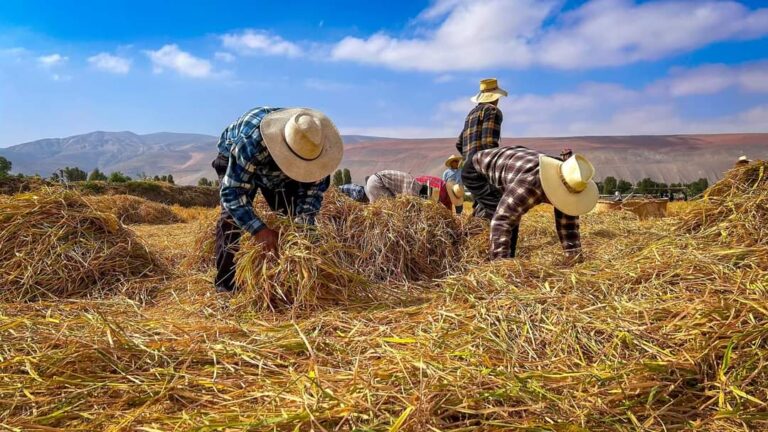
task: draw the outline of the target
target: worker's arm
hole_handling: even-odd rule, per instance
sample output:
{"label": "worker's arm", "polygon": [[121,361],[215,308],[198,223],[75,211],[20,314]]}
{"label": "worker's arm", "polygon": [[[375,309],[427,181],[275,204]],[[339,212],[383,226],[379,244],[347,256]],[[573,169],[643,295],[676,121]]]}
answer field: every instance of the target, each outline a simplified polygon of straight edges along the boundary
{"label": "worker's arm", "polygon": [[299,223],[315,225],[315,217],[322,205],[323,195],[327,190],[330,184],[330,175],[315,183],[301,183],[297,191],[296,202],[296,214],[295,221]]}
{"label": "worker's arm", "polygon": [[456,143],[455,146],[458,152],[463,156],[464,156],[463,147],[463,139],[464,131],[462,130],[459,135]]}
{"label": "worker's arm", "polygon": [[252,199],[254,186],[251,181],[254,174],[255,164],[259,162],[256,156],[258,152],[258,146],[264,145],[259,141],[255,141],[251,136],[240,136],[232,145],[226,173],[223,179],[220,193],[222,206],[232,217],[238,227],[251,233],[255,234],[267,227],[254,212]]}
{"label": "worker's arm", "polygon": [[509,258],[510,254],[511,235],[512,229],[520,223],[522,216],[541,201],[543,194],[541,187],[532,182],[528,183],[520,181],[507,186],[497,208],[491,223],[491,259],[505,258]]}
{"label": "worker's arm", "polygon": [[579,255],[581,252],[581,247],[579,227],[579,218],[576,216],[570,216],[563,213],[555,208],[554,214],[557,232],[564,251],[565,251],[566,255],[573,256]]}
{"label": "worker's arm", "polygon": [[482,125],[479,149],[488,149],[498,147],[500,138],[501,126],[503,119],[503,115],[500,109],[492,105],[488,105],[483,111]]}

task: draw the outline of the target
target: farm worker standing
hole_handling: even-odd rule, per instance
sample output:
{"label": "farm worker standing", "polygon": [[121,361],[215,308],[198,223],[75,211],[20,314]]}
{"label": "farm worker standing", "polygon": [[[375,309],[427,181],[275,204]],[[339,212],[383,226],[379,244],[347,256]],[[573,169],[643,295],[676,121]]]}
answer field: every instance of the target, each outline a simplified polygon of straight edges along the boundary
{"label": "farm worker standing", "polygon": [[[442,180],[446,182],[450,181],[454,182],[458,184],[462,184],[461,179],[461,175],[460,164],[462,159],[461,156],[451,155],[445,162],[447,169],[443,172],[442,176]],[[457,205],[455,208],[457,214],[461,214],[463,210],[463,202],[461,205]]]}
{"label": "farm worker standing", "polygon": [[450,210],[453,208],[463,204],[464,198],[464,187],[452,181],[447,182],[437,177],[431,176],[420,176],[415,178],[417,182],[423,185],[427,185],[430,190],[427,194],[428,197],[431,196],[431,190],[438,190],[438,201]]}
{"label": "farm worker standing", "polygon": [[[418,196],[424,198],[429,198],[429,184],[420,182],[410,174],[401,171],[391,170],[384,170],[370,176],[366,185],[366,193],[370,201],[373,202],[384,198],[402,195]],[[433,179],[443,183],[440,191],[445,190],[445,197],[443,203],[449,209],[461,200],[463,201],[463,189],[461,186],[451,182],[447,183],[443,182],[439,178],[433,177]],[[454,186],[460,186],[455,189]]]}
{"label": "farm worker standing", "polygon": [[494,78],[480,80],[480,92],[470,99],[477,104],[468,114],[465,120],[464,127],[457,140],[456,147],[462,156],[465,163],[462,169],[462,183],[464,173],[467,168],[466,163],[476,152],[499,147],[500,134],[503,117],[502,113],[498,106],[500,98],[508,96],[508,92],[498,86],[498,81]]}
{"label": "farm worker standing", "polygon": [[462,176],[465,186],[473,194],[475,201],[474,215],[491,220],[491,259],[515,257],[519,224],[523,215],[540,203],[549,203],[554,206],[555,222],[558,235],[567,257],[572,260],[577,259],[581,251],[578,216],[595,208],[599,195],[598,188],[592,179],[594,175],[594,168],[584,156],[577,154],[564,161],[521,146],[500,148],[476,152],[465,164]]}
{"label": "farm worker standing", "polygon": [[332,121],[319,111],[303,108],[286,109],[259,107],[247,112],[223,131],[217,145],[219,154],[212,164],[218,175],[221,183],[220,195],[222,210],[216,229],[215,251],[217,272],[215,282],[217,292],[230,292],[234,290],[234,256],[243,230],[250,232],[267,252],[278,253],[278,233],[267,226],[254,212],[253,203],[256,193],[260,191],[271,209],[294,217],[297,223],[314,224],[314,217],[321,207],[323,196],[330,183],[330,175],[338,166],[343,156],[343,146],[341,137]]}
{"label": "farm worker standing", "polygon": [[349,183],[350,184],[345,184],[338,187],[339,191],[355,201],[363,203],[368,203],[369,201],[367,196],[365,192],[365,188],[360,185]]}

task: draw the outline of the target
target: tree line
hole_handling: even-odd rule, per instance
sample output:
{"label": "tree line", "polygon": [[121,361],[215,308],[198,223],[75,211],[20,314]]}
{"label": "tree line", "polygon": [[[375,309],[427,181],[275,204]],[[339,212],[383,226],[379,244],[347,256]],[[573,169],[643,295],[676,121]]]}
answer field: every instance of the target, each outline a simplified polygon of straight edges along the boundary
{"label": "tree line", "polygon": [[[602,181],[597,183],[600,193],[606,195],[613,195],[617,190],[623,195],[630,193],[658,195],[659,194],[684,192],[688,197],[693,197],[702,193],[710,186],[707,178],[701,178],[693,182],[685,183],[673,183],[669,184],[655,181],[650,178],[645,178],[634,184],[624,179],[618,179],[612,176],[608,176]],[[114,183],[124,183],[133,179],[119,171],[112,172],[108,175],[102,172],[97,168],[88,173],[77,167],[66,167],[51,174],[49,180],[56,182],[64,181],[68,182],[85,181],[104,181]],[[335,170],[332,176],[332,185],[337,186],[352,183],[351,174],[348,168]],[[12,162],[0,155],[0,178],[8,177],[12,168]],[[156,175],[151,178],[145,175],[139,175],[140,179],[175,184],[172,174],[162,175]],[[213,187],[219,187],[219,180],[212,180],[202,177],[198,182],[198,186]]]}
{"label": "tree line", "polygon": [[684,192],[688,197],[693,197],[703,193],[709,186],[709,181],[705,178],[700,178],[694,182],[684,183],[673,183],[669,184],[662,182],[657,182],[649,178],[645,178],[634,184],[624,179],[617,179],[612,176],[608,176],[601,182],[596,182],[601,193],[605,195],[613,195],[617,190],[623,195],[630,193],[655,195]]}

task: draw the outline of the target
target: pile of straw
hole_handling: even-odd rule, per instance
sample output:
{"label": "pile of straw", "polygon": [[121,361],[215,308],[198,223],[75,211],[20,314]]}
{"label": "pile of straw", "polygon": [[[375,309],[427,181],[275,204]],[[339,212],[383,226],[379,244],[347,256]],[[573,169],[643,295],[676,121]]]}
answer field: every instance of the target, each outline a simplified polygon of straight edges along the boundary
{"label": "pile of straw", "polygon": [[379,201],[370,205],[361,205],[337,193],[325,202],[315,227],[296,225],[260,206],[259,213],[268,225],[281,233],[279,259],[263,253],[256,242],[246,238],[237,257],[236,282],[245,292],[245,300],[259,309],[290,306],[301,308],[310,308],[322,303],[379,298],[390,293],[381,283],[426,281],[447,275],[459,263],[460,223],[445,209],[435,203],[414,197],[401,197]]}
{"label": "pile of straw", "polygon": [[101,212],[110,213],[114,215],[124,224],[169,224],[182,222],[182,218],[178,215],[167,205],[154,202],[138,197],[129,195],[105,195],[85,198],[85,199]]}
{"label": "pile of straw", "polygon": [[757,246],[768,246],[768,185],[768,162],[759,161],[749,165],[732,169],[718,182],[706,191],[701,202],[682,216],[681,228],[686,231],[712,237],[718,237],[723,241],[731,244]]}
{"label": "pile of straw", "polygon": [[96,211],[76,193],[46,189],[6,198],[0,200],[0,284],[2,298],[21,300],[94,296],[107,291],[119,290],[122,281],[158,273],[160,269],[157,261],[131,231],[122,226],[114,216]]}

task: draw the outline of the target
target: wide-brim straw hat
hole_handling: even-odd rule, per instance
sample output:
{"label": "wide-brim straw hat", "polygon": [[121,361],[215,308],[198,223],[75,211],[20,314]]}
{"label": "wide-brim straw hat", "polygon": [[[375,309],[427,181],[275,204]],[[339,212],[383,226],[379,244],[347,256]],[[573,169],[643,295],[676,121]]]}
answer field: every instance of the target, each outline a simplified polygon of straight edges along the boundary
{"label": "wide-brim straw hat", "polygon": [[743,155],[738,158],[737,163],[750,163],[751,161],[747,156]]}
{"label": "wide-brim straw hat", "polygon": [[592,165],[583,155],[577,154],[564,161],[543,155],[539,159],[540,166],[539,172],[541,184],[547,198],[553,206],[562,212],[571,216],[578,216],[589,212],[596,206],[599,196],[599,192],[596,184],[592,179],[595,173]]}
{"label": "wide-brim straw hat", "polygon": [[450,168],[450,164],[455,161],[458,162],[462,161],[462,157],[457,155],[453,154],[445,161],[445,166]]}
{"label": "wide-brim straw hat", "polygon": [[463,186],[452,181],[448,181],[450,182],[446,182],[446,190],[449,198],[454,206],[463,205],[465,192]]}
{"label": "wide-brim straw hat", "polygon": [[343,141],[336,127],[330,119],[322,113],[316,110],[305,108],[292,108],[272,112],[265,116],[260,125],[260,129],[263,140],[270,154],[280,169],[289,177],[297,181],[307,183],[316,182],[331,174],[339,165],[343,156]]}
{"label": "wide-brim straw hat", "polygon": [[480,80],[480,90],[478,94],[471,98],[471,101],[475,103],[488,103],[493,102],[503,97],[508,96],[508,92],[498,86],[498,81],[494,78]]}

